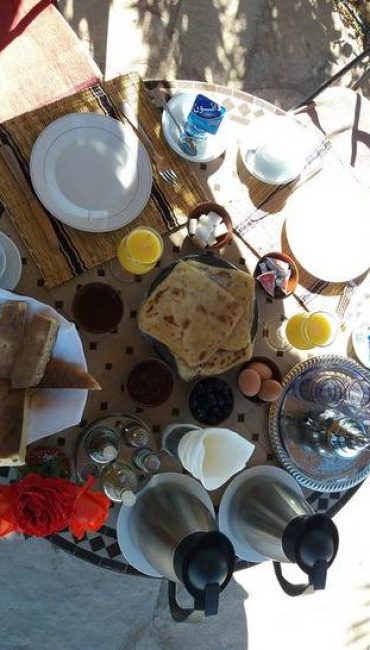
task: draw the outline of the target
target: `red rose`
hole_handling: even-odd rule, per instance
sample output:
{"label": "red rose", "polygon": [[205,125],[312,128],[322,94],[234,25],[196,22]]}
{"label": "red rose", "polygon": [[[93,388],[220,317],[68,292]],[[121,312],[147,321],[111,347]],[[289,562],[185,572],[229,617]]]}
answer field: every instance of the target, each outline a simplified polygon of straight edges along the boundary
{"label": "red rose", "polygon": [[97,531],[107,519],[110,500],[103,493],[90,491],[94,479],[88,481],[86,485],[82,487],[63,479],[51,477],[47,478],[37,474],[30,474],[17,483],[5,486],[0,486],[0,537],[12,532],[22,532],[31,536],[45,537],[62,530],[69,525],[71,531],[77,538],[81,538],[85,532]]}
{"label": "red rose", "polygon": [[109,512],[109,507],[111,503],[108,497],[104,494],[100,492],[92,492],[90,488],[96,480],[90,477],[85,486],[78,488],[78,493],[74,503],[73,510],[69,524],[70,531],[75,537],[79,539],[83,537],[84,533],[97,531],[104,524],[108,517]]}
{"label": "red rose", "polygon": [[68,524],[73,510],[73,506],[78,489],[76,485],[62,479],[54,478],[44,478],[36,474],[30,474],[24,479],[10,487],[14,489],[14,499],[12,505],[13,516],[16,522],[18,529],[28,535],[44,537],[64,529]]}

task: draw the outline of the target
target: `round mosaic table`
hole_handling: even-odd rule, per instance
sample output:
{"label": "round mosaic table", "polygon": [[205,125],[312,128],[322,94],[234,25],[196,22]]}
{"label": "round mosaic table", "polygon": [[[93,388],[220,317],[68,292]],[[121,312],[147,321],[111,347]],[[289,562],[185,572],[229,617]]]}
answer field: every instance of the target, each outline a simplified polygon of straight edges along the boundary
{"label": "round mosaic table", "polygon": [[[102,391],[90,393],[82,422],[78,426],[51,437],[41,443],[59,447],[68,457],[73,458],[78,438],[86,424],[112,412],[124,412],[138,415],[150,425],[158,448],[160,448],[161,430],[170,422],[193,422],[188,407],[189,386],[176,376],[173,395],[162,407],[142,408],[135,405],[126,392],[126,381],[131,368],[140,360],[154,354],[151,344],[140,335],[137,326],[137,310],[156,273],[168,264],[184,255],[198,253],[186,235],[186,227],[182,226],[177,231],[164,236],[165,252],[155,270],[145,276],[133,277],[131,282],[122,282],[116,274],[112,262],[102,265],[56,288],[46,289],[33,263],[4,213],[1,218],[1,228],[13,238],[21,250],[24,269],[21,282],[17,289],[19,293],[32,296],[50,305],[71,320],[71,305],[75,292],[80,286],[96,280],[109,283],[120,292],[124,305],[124,315],[116,330],[108,334],[96,336],[80,332],[90,372],[101,383]],[[120,506],[111,507],[109,521],[98,532],[85,535],[81,540],[76,540],[67,530],[48,538],[52,543],[79,558],[101,567],[124,573],[139,575],[137,571],[127,564],[120,552],[116,534],[116,522]],[[228,88],[193,82],[177,82],[173,84],[158,82],[146,82],[150,97],[155,103],[159,87],[169,94],[183,89],[213,94],[230,112],[230,130],[235,134],[252,119],[264,114],[282,113],[281,110],[254,96]],[[236,387],[237,368],[222,375],[233,389],[235,400],[233,413],[224,425],[245,436],[256,446],[248,466],[276,463],[270,444],[267,429],[267,407],[256,405],[241,396]],[[253,354],[274,357],[284,375],[295,363],[311,355],[300,351],[274,352],[268,347],[264,325],[267,321],[297,312],[302,306],[293,296],[283,301],[274,301],[259,293],[258,297],[259,323]],[[226,204],[232,196],[231,178],[238,183],[237,172],[232,163],[237,147],[237,137],[231,136],[227,152],[216,161],[199,165],[191,163],[204,186],[206,197],[211,193],[219,203]],[[239,268],[253,272],[257,256],[235,232],[234,238],[226,248],[219,253]],[[332,516],[346,503],[353,493],[353,489],[346,492],[326,494],[306,491],[306,497],[317,512],[325,512]],[[343,336],[328,352],[346,354],[347,339]],[[1,481],[9,480],[9,469],[0,467]],[[237,570],[250,565],[245,562],[237,561]],[[215,504],[219,501],[222,489],[213,495]]]}

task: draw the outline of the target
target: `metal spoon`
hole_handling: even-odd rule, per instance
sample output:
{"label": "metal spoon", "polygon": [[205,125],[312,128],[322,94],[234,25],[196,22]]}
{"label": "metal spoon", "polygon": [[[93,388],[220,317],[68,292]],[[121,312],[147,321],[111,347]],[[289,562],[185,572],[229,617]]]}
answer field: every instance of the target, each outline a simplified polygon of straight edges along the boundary
{"label": "metal spoon", "polygon": [[174,114],[171,110],[166,102],[161,102],[161,106],[168,114],[170,116],[179,132],[180,137],[180,141],[179,145],[182,150],[188,155],[192,156],[196,156],[198,152],[196,145],[193,139],[188,136],[185,131],[183,127],[178,120]]}

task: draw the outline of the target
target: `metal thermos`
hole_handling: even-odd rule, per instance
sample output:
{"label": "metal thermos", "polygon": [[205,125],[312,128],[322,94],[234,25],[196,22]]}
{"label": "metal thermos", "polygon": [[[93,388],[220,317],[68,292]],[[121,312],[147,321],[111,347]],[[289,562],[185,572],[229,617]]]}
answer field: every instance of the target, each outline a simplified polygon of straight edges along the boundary
{"label": "metal thermos", "polygon": [[248,539],[249,544],[260,554],[274,560],[284,562],[288,561],[282,546],[283,534],[288,524],[297,517],[315,513],[312,508],[303,497],[298,497],[297,493],[283,483],[272,482],[270,478],[255,476],[241,485],[233,500],[232,507],[232,514],[233,530],[240,539]]}
{"label": "metal thermos", "polygon": [[[131,527],[139,551],[156,571],[169,580],[169,601],[171,614],[176,621],[199,620],[204,616],[216,614],[218,610],[219,593],[225,588],[231,578],[234,565],[234,551],[232,545],[226,537],[218,531],[212,504],[204,488],[191,477],[175,474],[154,475],[145,488],[138,494],[136,502],[131,511]],[[194,609],[184,609],[176,601],[176,583],[182,583],[194,599]],[[209,508],[205,503],[209,502]]]}
{"label": "metal thermos", "polygon": [[[258,554],[259,557],[273,560],[276,575],[281,586],[287,594],[294,596],[303,593],[309,585],[318,590],[325,587],[327,570],[335,558],[338,547],[338,533],[336,527],[329,517],[316,513],[304,497],[300,488],[294,479],[282,469],[268,466],[260,466],[249,470],[246,470],[230,483],[220,503],[220,521],[225,523],[219,527],[228,535],[243,559],[249,559],[248,554]],[[308,584],[292,585],[283,577],[280,562],[294,562],[309,576]]]}

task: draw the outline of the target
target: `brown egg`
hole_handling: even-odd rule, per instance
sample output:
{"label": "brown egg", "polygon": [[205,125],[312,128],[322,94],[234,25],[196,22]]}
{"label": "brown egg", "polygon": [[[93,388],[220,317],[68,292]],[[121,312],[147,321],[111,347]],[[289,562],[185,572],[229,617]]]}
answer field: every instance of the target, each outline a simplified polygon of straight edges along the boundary
{"label": "brown egg", "polygon": [[262,380],[271,379],[273,374],[271,368],[266,364],[262,362],[254,361],[256,362],[251,362],[248,367],[248,368],[253,369],[258,373],[261,379]]}
{"label": "brown egg", "polygon": [[258,397],[264,401],[271,402],[277,400],[280,396],[282,392],[282,385],[278,382],[271,379],[266,380],[262,381],[260,391],[259,389]]}
{"label": "brown egg", "polygon": [[245,396],[249,397],[256,396],[261,387],[261,379],[259,375],[254,369],[246,368],[240,372],[238,379],[238,385],[240,390]]}

